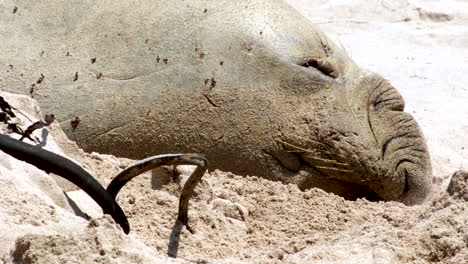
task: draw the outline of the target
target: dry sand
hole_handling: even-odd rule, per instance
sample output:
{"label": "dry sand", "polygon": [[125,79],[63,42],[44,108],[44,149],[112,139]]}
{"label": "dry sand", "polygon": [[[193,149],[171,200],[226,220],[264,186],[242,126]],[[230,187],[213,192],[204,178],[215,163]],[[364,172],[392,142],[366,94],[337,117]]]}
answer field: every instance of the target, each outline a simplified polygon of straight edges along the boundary
{"label": "dry sand", "polygon": [[[128,236],[84,193],[65,181],[58,181],[43,172],[0,151],[0,263],[361,263],[468,263],[468,174],[460,172],[451,177],[459,169],[468,170],[468,92],[466,87],[468,67],[468,3],[463,1],[413,1],[379,1],[365,5],[366,1],[312,1],[288,0],[313,21],[321,24],[325,31],[335,35],[359,64],[383,75],[393,83],[406,99],[408,109],[417,119],[426,135],[433,160],[435,191],[425,204],[410,207],[394,202],[347,201],[337,196],[315,189],[303,192],[296,187],[253,177],[240,177],[227,172],[211,171],[205,175],[190,203],[189,220],[196,233],[192,234],[176,224],[178,196],[191,167],[168,168],[146,173],[134,179],[119,192],[118,201],[128,216],[132,231]],[[67,140],[57,123],[49,128],[34,132],[35,137],[47,140],[46,148],[74,159],[106,186],[116,174],[134,161],[95,153],[86,153]],[[22,128],[41,117],[37,105],[25,96],[1,95],[24,113],[17,120]]]}

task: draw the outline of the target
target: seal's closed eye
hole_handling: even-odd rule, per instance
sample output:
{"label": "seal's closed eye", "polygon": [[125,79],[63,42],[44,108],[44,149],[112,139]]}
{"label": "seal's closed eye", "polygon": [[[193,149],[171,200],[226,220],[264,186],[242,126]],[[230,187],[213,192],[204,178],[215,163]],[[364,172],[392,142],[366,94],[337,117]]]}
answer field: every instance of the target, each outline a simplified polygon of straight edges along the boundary
{"label": "seal's closed eye", "polygon": [[332,63],[325,59],[316,59],[312,58],[310,59],[306,59],[304,63],[301,64],[301,66],[306,67],[310,67],[314,68],[318,70],[322,73],[332,78],[336,79],[338,76],[337,72],[335,68]]}

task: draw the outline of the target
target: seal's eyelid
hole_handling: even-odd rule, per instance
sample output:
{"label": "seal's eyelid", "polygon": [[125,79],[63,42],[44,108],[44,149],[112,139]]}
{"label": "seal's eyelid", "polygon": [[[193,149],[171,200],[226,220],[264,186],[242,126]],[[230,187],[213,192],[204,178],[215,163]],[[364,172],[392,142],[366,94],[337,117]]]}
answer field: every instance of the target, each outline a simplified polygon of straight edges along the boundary
{"label": "seal's eyelid", "polygon": [[311,67],[316,69],[325,75],[335,79],[338,77],[337,71],[336,70],[332,63],[331,63],[326,59],[315,59],[311,58],[313,59],[306,59],[304,63],[301,64],[301,66],[306,67],[306,68]]}

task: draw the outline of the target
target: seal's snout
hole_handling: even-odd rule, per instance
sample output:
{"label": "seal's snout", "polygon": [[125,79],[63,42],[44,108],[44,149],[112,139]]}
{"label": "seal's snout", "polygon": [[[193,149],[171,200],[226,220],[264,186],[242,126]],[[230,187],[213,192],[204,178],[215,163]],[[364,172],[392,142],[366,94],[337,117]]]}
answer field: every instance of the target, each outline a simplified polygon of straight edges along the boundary
{"label": "seal's snout", "polygon": [[424,138],[423,134],[416,120],[409,114],[404,111],[405,103],[399,92],[387,81],[377,75],[373,75],[370,82],[376,84],[369,87],[374,89],[369,91],[368,110],[367,115],[370,128],[379,148],[382,175],[378,175],[381,179],[381,187],[375,187],[376,192],[383,198],[387,200],[399,200],[407,204],[421,203],[430,191],[432,174],[429,153]]}
{"label": "seal's snout", "polygon": [[[384,200],[396,200],[408,204],[421,203],[431,190],[432,172],[428,150],[421,130],[415,119],[404,111],[405,103],[402,97],[394,87],[380,76],[365,73],[363,79],[356,79],[350,82],[346,78],[334,83],[333,89],[317,93],[321,99],[312,105],[304,103],[301,110],[296,112],[287,125],[283,127],[281,135],[276,141],[283,148],[283,152],[277,150],[273,156],[283,167],[294,172],[307,171],[314,180],[298,186],[308,186],[312,187],[323,186],[322,182],[328,181],[327,191],[337,193],[354,192],[358,189],[363,189],[362,197],[366,197],[370,194]],[[315,60],[308,60],[306,64],[319,69],[311,69],[314,73],[324,75],[330,70],[319,68],[325,64]]]}

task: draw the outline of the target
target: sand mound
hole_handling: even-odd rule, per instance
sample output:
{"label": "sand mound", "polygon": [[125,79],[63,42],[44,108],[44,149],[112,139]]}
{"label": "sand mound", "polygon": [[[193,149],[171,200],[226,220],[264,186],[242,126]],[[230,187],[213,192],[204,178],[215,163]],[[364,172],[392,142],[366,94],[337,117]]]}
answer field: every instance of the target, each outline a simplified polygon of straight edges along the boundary
{"label": "sand mound", "polygon": [[[43,231],[18,237],[9,254],[17,263],[157,263],[171,260],[163,255],[175,256],[196,263],[215,263],[235,261],[239,263],[302,263],[306,262],[327,263],[462,263],[468,256],[467,243],[468,203],[462,198],[467,192],[467,173],[456,173],[451,184],[451,194],[443,192],[425,205],[409,207],[393,202],[372,203],[365,200],[349,201],[316,189],[302,192],[296,187],[253,177],[246,178],[219,171],[205,175],[190,206],[190,221],[196,233],[192,235],[187,230],[176,223],[178,197],[181,185],[173,181],[159,189],[153,189],[158,178],[148,173],[133,180],[120,194],[118,200],[128,215],[132,231],[130,236],[125,236],[109,216],[92,219],[89,223],[71,224],[68,219],[57,220],[53,213],[55,206],[43,206],[49,211],[39,210],[26,204],[34,205],[44,203],[37,197],[21,196],[29,202],[21,205],[24,211],[11,212],[23,219],[19,226],[34,225]],[[45,232],[51,224],[69,226],[54,235]],[[105,163],[114,158],[106,157],[101,162]],[[67,218],[79,218],[70,214]],[[110,179],[99,179],[104,183]]]}

